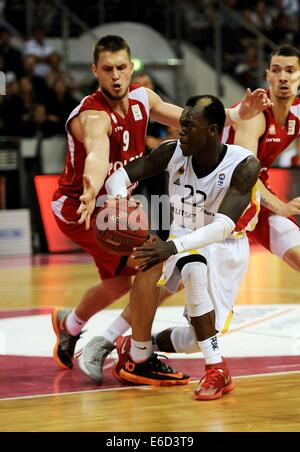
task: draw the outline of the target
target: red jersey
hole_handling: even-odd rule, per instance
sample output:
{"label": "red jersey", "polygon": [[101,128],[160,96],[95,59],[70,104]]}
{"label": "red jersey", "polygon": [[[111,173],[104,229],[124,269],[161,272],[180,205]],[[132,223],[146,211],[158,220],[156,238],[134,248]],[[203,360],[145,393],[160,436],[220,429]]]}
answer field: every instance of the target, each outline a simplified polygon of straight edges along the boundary
{"label": "red jersey", "polygon": [[[266,120],[266,126],[264,134],[260,138],[259,140],[257,156],[261,163],[262,168],[260,178],[265,185],[267,185],[268,176],[267,171],[275,160],[295,139],[299,135],[300,123],[300,99],[296,98],[292,106],[291,106],[285,127],[281,127],[275,120],[272,108],[271,106],[263,112]],[[229,126],[224,129],[222,140],[225,143],[233,145],[235,133],[233,127]],[[266,92],[269,96],[269,92],[267,89]]]}
{"label": "red jersey", "polygon": [[[266,120],[266,126],[264,134],[259,138],[257,156],[261,163],[261,168],[260,178],[269,191],[274,193],[268,183],[268,170],[277,157],[299,136],[300,122],[300,99],[296,98],[293,103],[290,109],[285,127],[281,127],[275,120],[272,107],[268,108],[263,112]],[[259,215],[259,220],[254,230],[250,229],[251,232],[250,237],[271,251],[270,240],[270,236],[269,217],[271,213],[268,209],[262,206]],[[223,134],[222,141],[229,144],[233,143],[235,134],[234,128],[229,126],[224,129]],[[238,222],[237,226],[247,223],[247,218],[251,213],[253,206],[250,205]],[[265,91],[269,96],[269,90]]]}
{"label": "red jersey", "polygon": [[[95,110],[107,112],[111,119],[112,132],[109,138],[110,148],[109,163],[110,161],[108,176],[120,167],[137,158],[144,154],[146,133],[147,129],[149,114],[149,105],[147,92],[142,86],[134,84],[129,86],[129,108],[125,117],[123,118],[112,110],[105,97],[102,92],[98,90],[94,93],[84,98],[78,106],[71,113],[66,123],[66,128],[68,139],[68,150],[65,169],[59,180],[59,195],[65,196],[78,199],[83,193],[83,174],[85,162],[87,155],[84,145],[76,139],[69,127],[70,121],[84,111],[89,110]],[[98,195],[105,194],[105,187],[103,186]]]}

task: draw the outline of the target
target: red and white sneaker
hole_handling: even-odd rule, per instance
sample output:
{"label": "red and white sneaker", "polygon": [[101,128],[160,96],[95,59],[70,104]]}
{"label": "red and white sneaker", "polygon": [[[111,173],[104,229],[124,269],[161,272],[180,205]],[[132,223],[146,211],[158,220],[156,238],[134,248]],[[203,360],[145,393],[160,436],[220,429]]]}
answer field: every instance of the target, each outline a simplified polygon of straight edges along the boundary
{"label": "red and white sneaker", "polygon": [[116,348],[118,355],[118,360],[117,364],[113,367],[112,372],[113,375],[119,382],[127,384],[129,383],[127,380],[123,379],[120,375],[120,371],[125,363],[130,351],[131,345],[131,336],[119,336],[116,341]]}
{"label": "red and white sneaker", "polygon": [[205,366],[206,372],[202,379],[201,379],[198,387],[195,391],[195,400],[214,400],[220,398],[224,394],[231,392],[234,388],[234,384],[231,378],[230,373],[225,361],[223,360],[222,362],[214,364],[208,365]]}

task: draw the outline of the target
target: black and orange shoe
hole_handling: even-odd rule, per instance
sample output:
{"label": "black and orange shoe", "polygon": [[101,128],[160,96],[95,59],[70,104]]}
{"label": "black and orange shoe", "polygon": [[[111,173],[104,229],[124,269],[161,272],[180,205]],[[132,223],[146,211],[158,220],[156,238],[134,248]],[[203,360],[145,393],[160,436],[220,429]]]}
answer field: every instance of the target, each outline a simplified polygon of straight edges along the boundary
{"label": "black and orange shoe", "polygon": [[52,312],[52,323],[57,339],[54,349],[53,354],[54,359],[60,368],[65,369],[73,369],[73,360],[74,352],[76,344],[80,337],[81,333],[77,336],[71,336],[67,331],[65,325],[66,320],[68,316],[72,311],[71,309],[59,308],[55,308]]}
{"label": "black and orange shoe", "polygon": [[231,378],[230,372],[224,360],[221,362],[216,364],[206,365],[206,371],[204,377],[201,379],[198,387],[195,391],[195,399],[203,401],[214,400],[220,398],[224,394],[231,392],[234,388],[234,384]]}
{"label": "black and orange shoe", "polygon": [[119,381],[133,383],[141,385],[169,386],[176,385],[186,385],[190,380],[189,376],[175,370],[159,359],[157,354],[153,353],[145,362],[137,363],[133,361],[129,354],[130,346],[130,337],[125,338],[117,339],[116,347],[119,355],[119,361],[114,369],[114,374]]}

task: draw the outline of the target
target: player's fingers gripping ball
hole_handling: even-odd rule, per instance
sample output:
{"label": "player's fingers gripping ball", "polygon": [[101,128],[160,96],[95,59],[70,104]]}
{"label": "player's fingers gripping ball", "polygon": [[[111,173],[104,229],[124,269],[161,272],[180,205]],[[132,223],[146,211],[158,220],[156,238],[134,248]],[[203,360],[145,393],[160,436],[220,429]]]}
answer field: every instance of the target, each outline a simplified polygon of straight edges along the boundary
{"label": "player's fingers gripping ball", "polygon": [[[137,259],[133,257],[134,255],[134,251],[133,253],[129,255],[127,262],[127,266],[133,268],[139,267],[147,258],[145,258]],[[144,243],[144,245],[149,245],[153,243],[153,236],[148,236],[148,238]]]}
{"label": "player's fingers gripping ball", "polygon": [[104,250],[113,254],[124,255],[130,255],[134,247],[141,246],[147,240],[149,235],[148,222],[148,217],[141,203],[132,199],[122,198],[117,198],[107,201],[104,205],[98,212],[94,228],[94,234],[98,243]]}

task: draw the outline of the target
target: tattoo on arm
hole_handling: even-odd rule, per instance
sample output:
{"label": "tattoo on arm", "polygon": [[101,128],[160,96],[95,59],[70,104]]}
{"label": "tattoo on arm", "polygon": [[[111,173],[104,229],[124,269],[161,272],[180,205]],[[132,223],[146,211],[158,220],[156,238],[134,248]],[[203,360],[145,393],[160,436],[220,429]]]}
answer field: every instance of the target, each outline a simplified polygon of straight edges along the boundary
{"label": "tattoo on arm", "polygon": [[262,205],[267,208],[270,209],[272,207],[273,207],[271,203],[267,199],[265,196],[263,196],[262,192],[260,192],[261,196],[261,205]]}
{"label": "tattoo on arm", "polygon": [[249,204],[251,200],[252,191],[258,179],[260,168],[260,164],[255,156],[249,156],[238,165],[235,170],[232,177],[230,189],[228,191],[218,211],[231,218],[236,223],[242,215]]}
{"label": "tattoo on arm", "polygon": [[147,156],[142,157],[135,160],[131,162],[124,167],[128,175],[131,182],[133,183],[146,178],[154,176],[160,173],[166,169],[174,153],[176,148],[177,142],[176,140],[170,140],[162,143],[156,148]]}

